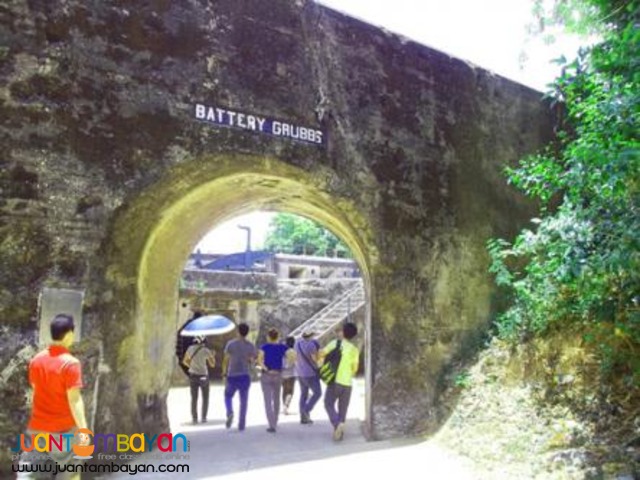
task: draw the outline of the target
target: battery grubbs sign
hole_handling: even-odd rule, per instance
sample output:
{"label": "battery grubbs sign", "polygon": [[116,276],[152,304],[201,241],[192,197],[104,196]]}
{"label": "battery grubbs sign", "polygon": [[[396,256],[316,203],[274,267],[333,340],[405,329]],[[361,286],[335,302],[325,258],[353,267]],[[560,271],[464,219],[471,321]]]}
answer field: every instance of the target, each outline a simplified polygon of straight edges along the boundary
{"label": "battery grubbs sign", "polygon": [[206,105],[198,103],[195,106],[194,114],[196,119],[213,125],[245,130],[289,139],[295,141],[318,145],[323,145],[325,136],[322,130],[295,124],[260,115],[247,113],[226,108]]}

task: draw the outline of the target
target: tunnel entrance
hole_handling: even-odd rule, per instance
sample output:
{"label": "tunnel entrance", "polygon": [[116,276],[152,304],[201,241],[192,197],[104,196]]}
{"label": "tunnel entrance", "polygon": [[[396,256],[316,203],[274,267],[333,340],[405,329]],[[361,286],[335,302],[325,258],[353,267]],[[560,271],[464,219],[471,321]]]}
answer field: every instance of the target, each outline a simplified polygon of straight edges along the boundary
{"label": "tunnel entrance", "polygon": [[[226,345],[237,337],[237,325],[245,323],[250,329],[247,339],[259,349],[267,343],[266,332],[274,328],[280,335],[278,343],[302,342],[304,332],[313,332],[313,340],[322,348],[339,337],[343,325],[349,321],[357,326],[358,333],[352,342],[361,352],[358,372],[354,377],[348,415],[353,431],[360,433],[361,422],[366,422],[365,380],[365,345],[367,317],[369,311],[359,267],[344,244],[321,225],[305,217],[284,212],[262,212],[235,217],[211,230],[198,244],[186,261],[178,287],[179,293],[176,320],[176,354],[167,405],[170,428],[173,434],[185,431],[223,433],[225,419],[223,362]],[[280,424],[288,425],[302,422],[300,402],[302,385],[296,377],[295,362],[306,366],[305,359],[299,355],[282,374]],[[183,362],[190,345],[196,345],[190,350],[208,348],[216,364],[207,368],[208,384],[190,393],[190,377]],[[252,380],[249,418],[251,427],[264,426],[266,421],[262,399],[260,371],[255,365],[249,368]],[[205,317],[210,322],[219,315],[233,323],[219,331],[209,331],[200,344],[191,333],[183,330],[197,318]],[[316,422],[327,423],[322,401],[317,400],[312,412]],[[194,397],[197,404],[194,415],[191,403]],[[290,275],[292,270],[302,273],[295,278]]]}
{"label": "tunnel entrance", "polygon": [[[124,431],[137,424],[142,431],[160,431],[168,427],[166,404],[175,359],[176,307],[179,303],[179,284],[185,261],[200,239],[215,225],[241,214],[256,210],[283,211],[301,215],[319,223],[339,237],[350,250],[361,274],[366,301],[363,351],[369,364],[371,310],[370,306],[371,290],[370,272],[375,250],[368,234],[368,225],[356,209],[345,199],[333,198],[325,191],[323,183],[331,179],[310,174],[272,160],[237,157],[235,164],[230,166],[227,159],[210,159],[187,171],[180,171],[143,193],[123,214],[116,225],[114,241],[119,247],[117,257],[113,257],[112,273],[129,269],[133,258],[138,266],[135,277],[135,292],[130,292],[131,286],[122,281],[121,296],[133,293],[134,309],[124,301],[118,304],[117,316],[118,332],[125,324],[134,325],[123,339],[114,334],[106,337],[106,351],[117,349],[121,413],[116,420]],[[365,368],[365,412],[370,412],[371,399],[370,382],[371,369],[368,364]],[[371,414],[365,413],[367,425],[371,420]],[[217,160],[226,168],[215,168]]]}

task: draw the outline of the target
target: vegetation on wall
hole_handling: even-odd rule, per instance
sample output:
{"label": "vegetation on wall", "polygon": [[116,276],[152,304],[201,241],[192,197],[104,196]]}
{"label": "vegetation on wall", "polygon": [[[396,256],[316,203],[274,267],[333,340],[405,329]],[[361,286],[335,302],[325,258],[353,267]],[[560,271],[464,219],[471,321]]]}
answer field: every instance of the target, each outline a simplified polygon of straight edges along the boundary
{"label": "vegetation on wall", "polygon": [[311,255],[333,257],[346,257],[349,253],[348,248],[335,235],[312,220],[296,215],[285,213],[279,213],[271,220],[265,241],[265,249],[277,253],[284,253],[304,255]]}
{"label": "vegetation on wall", "polygon": [[541,24],[552,22],[584,33],[597,34],[599,39],[595,45],[582,49],[574,61],[564,64],[563,73],[556,81],[550,94],[565,106],[559,142],[542,153],[524,159],[517,168],[508,170],[508,181],[542,204],[540,218],[534,219],[534,228],[522,230],[513,243],[500,239],[492,240],[488,245],[493,260],[491,269],[500,285],[507,288],[511,295],[511,307],[497,320],[500,336],[517,341],[549,334],[565,328],[580,332],[596,354],[602,373],[621,380],[629,388],[640,387],[640,151],[639,147],[640,53],[640,3],[636,0],[557,0],[551,14],[542,15]]}

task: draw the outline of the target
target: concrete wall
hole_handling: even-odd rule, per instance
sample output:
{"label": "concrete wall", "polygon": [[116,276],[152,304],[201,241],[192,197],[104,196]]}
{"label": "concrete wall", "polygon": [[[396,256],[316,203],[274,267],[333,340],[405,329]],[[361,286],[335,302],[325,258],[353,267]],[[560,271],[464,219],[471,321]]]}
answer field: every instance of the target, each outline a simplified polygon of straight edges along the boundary
{"label": "concrete wall", "polygon": [[358,267],[356,263],[350,259],[344,259],[323,257],[280,254],[276,254],[273,260],[278,278],[282,279],[293,278],[303,279],[307,278],[352,278]]}
{"label": "concrete wall", "polygon": [[211,295],[224,296],[233,299],[252,299],[256,300],[268,297],[275,297],[277,293],[277,277],[274,273],[251,272],[213,271],[195,269],[185,270],[181,273],[180,288],[183,292],[192,291],[196,293],[204,291]]}
{"label": "concrete wall", "polygon": [[[486,239],[510,233],[534,212],[504,183],[502,168],[552,139],[552,114],[536,92],[451,57],[302,0],[147,1],[130,8],[116,2],[10,0],[3,7],[0,56],[0,132],[3,148],[0,154],[0,318],[14,342],[1,350],[7,358],[30,340],[38,293],[45,286],[85,289],[85,334],[104,346],[104,360],[112,372],[101,377],[96,430],[156,432],[167,427],[164,401],[169,383],[178,278],[188,255],[204,233],[217,223],[255,209],[280,210],[305,215],[325,225],[346,242],[362,270],[370,301],[368,340],[370,424],[375,438],[421,434],[439,426],[438,402],[443,372],[484,333],[494,310],[494,290],[487,272]],[[232,128],[220,128],[194,119],[197,102],[276,118],[323,131],[324,144],[314,145]],[[5,439],[23,426],[25,409],[19,409],[3,427]],[[16,377],[11,396],[24,394],[25,377]]]}

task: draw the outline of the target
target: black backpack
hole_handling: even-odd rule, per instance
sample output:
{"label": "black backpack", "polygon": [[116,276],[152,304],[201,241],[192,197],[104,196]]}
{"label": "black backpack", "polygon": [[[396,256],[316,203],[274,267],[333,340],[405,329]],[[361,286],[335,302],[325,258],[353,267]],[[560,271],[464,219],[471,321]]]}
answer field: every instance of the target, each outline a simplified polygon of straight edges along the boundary
{"label": "black backpack", "polygon": [[327,354],[319,371],[319,375],[322,381],[328,385],[334,384],[342,354],[341,349],[341,340],[337,340],[335,348]]}

